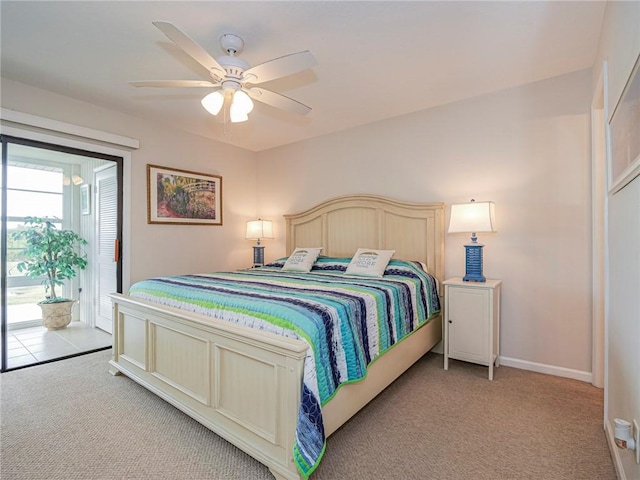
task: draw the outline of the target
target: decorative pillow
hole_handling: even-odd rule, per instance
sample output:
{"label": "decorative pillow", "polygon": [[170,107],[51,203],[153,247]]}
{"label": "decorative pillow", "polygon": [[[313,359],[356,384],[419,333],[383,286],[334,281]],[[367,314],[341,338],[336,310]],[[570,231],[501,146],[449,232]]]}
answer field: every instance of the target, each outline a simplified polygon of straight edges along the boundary
{"label": "decorative pillow", "polygon": [[309,272],[321,251],[322,247],[312,248],[296,248],[286,261],[282,268],[285,271],[290,271]]}
{"label": "decorative pillow", "polygon": [[344,274],[352,275],[369,276],[382,277],[386,267],[396,250],[376,250],[363,248],[359,248],[356,252],[348,266]]}

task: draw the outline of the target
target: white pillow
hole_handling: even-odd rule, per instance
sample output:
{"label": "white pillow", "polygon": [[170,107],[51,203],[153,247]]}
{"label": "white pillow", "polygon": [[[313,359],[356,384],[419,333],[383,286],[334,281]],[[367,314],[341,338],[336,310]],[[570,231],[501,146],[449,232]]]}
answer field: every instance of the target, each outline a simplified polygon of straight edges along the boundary
{"label": "white pillow", "polygon": [[361,248],[356,251],[344,274],[353,275],[382,277],[386,267],[396,250],[379,250]]}
{"label": "white pillow", "polygon": [[296,248],[288,258],[282,268],[283,271],[292,271],[309,272],[314,264],[322,249],[322,247],[315,247],[311,248]]}

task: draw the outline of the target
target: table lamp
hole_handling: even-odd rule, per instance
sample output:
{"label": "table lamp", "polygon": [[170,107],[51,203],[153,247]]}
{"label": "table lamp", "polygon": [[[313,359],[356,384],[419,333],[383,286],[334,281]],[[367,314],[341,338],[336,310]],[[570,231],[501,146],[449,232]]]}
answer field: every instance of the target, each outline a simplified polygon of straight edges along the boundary
{"label": "table lamp", "polygon": [[259,242],[264,238],[273,239],[272,221],[259,219],[254,221],[248,221],[246,231],[246,239],[257,240],[257,245],[253,246],[253,261],[254,267],[263,266],[264,264],[264,247]]}
{"label": "table lamp", "polygon": [[483,274],[483,245],[478,243],[476,233],[497,232],[495,220],[495,206],[493,202],[476,202],[472,199],[470,203],[452,205],[448,233],[471,233],[471,243],[465,245],[466,253],[466,273],[462,281],[485,282],[486,280]]}

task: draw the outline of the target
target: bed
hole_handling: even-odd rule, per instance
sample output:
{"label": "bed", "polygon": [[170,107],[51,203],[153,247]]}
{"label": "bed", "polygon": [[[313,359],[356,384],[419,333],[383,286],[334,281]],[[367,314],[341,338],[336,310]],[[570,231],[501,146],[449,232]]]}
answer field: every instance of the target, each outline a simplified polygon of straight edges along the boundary
{"label": "bed", "polygon": [[[236,324],[129,295],[113,294],[113,356],[109,366],[112,374],[122,373],[161,397],[267,466],[277,479],[297,479],[308,476],[316,465],[301,470],[296,444],[305,378],[305,360],[310,347],[306,341]],[[288,255],[298,246],[323,246],[322,255],[330,259],[350,258],[359,247],[396,250],[393,258],[420,261],[439,283],[443,278],[443,204],[420,204],[401,202],[373,195],[351,195],[332,199],[299,214],[285,215],[287,238],[286,249]],[[322,407],[323,435],[328,437],[423,355],[441,341],[442,323],[438,313],[370,364],[363,380],[341,386]],[[277,269],[278,263],[264,269]],[[261,275],[258,268],[252,275]],[[257,391],[260,395],[247,395]]]}

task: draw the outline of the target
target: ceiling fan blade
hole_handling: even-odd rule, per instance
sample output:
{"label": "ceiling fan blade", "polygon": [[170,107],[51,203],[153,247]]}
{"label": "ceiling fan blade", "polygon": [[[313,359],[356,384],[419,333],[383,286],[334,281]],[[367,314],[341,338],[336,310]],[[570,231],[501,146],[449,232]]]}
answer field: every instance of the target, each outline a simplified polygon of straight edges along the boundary
{"label": "ceiling fan blade", "polygon": [[163,80],[161,81],[133,81],[127,82],[136,87],[172,87],[181,88],[185,87],[190,88],[208,88],[219,87],[221,85],[207,81],[193,80]]}
{"label": "ceiling fan blade", "polygon": [[306,50],[301,52],[291,54],[271,60],[253,67],[245,71],[242,79],[248,83],[255,84],[263,83],[271,80],[286,76],[308,69],[318,64],[318,62],[310,51]]}
{"label": "ceiling fan blade", "polygon": [[225,70],[214,58],[192,39],[170,22],[157,21],[152,23],[166,35],[171,40],[195,60],[209,71],[220,77],[225,77]]}
{"label": "ceiling fan blade", "polygon": [[271,106],[300,115],[307,115],[311,110],[311,108],[297,101],[278,93],[272,92],[272,91],[256,87],[245,90],[251,98]]}

